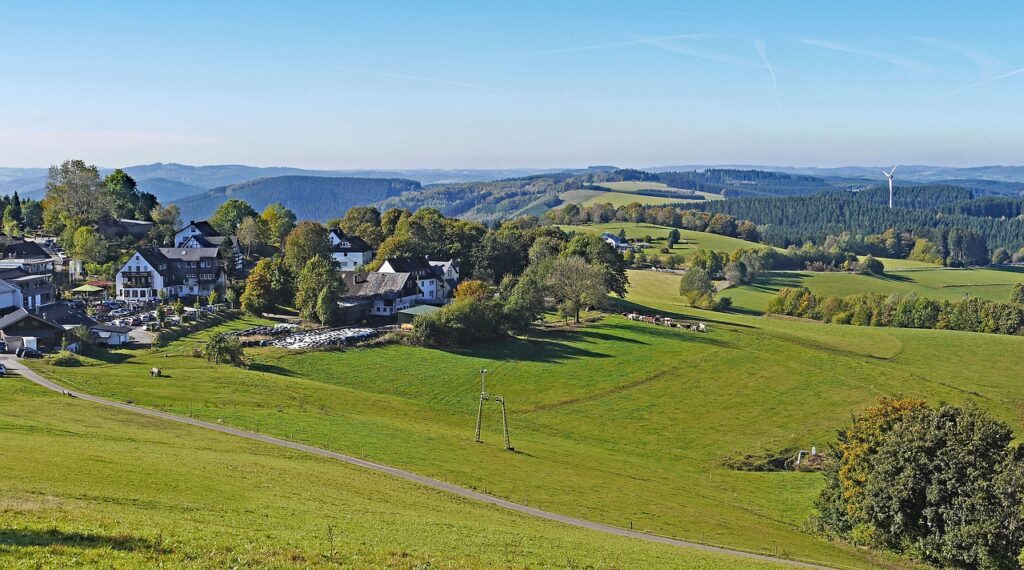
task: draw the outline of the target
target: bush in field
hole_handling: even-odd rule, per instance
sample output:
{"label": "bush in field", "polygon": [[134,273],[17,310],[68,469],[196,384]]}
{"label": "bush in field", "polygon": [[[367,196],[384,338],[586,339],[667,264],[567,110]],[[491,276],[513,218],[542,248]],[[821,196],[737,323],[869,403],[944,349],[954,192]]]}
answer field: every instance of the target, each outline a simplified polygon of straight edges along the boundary
{"label": "bush in field", "polygon": [[906,554],[935,566],[956,568],[1019,568],[1019,557],[1024,547],[1024,452],[1011,444],[1013,437],[1011,428],[974,405],[963,407],[944,405],[933,409],[920,400],[883,398],[878,404],[864,411],[848,428],[841,430],[825,469],[826,486],[818,500],[820,530],[832,536],[843,537],[861,544]]}
{"label": "bush in field", "polygon": [[417,316],[414,320],[412,338],[415,343],[425,346],[457,346],[479,341],[494,340],[507,335],[502,304],[491,300],[481,300],[470,297],[453,303],[435,312]]}
{"label": "bush in field", "polygon": [[226,363],[241,367],[245,363],[243,349],[237,337],[223,333],[213,334],[202,350],[205,357],[209,362],[218,363]]}
{"label": "bush in field", "polygon": [[80,366],[84,363],[75,354],[67,350],[62,350],[52,358],[51,362],[54,366],[67,367],[75,367]]}

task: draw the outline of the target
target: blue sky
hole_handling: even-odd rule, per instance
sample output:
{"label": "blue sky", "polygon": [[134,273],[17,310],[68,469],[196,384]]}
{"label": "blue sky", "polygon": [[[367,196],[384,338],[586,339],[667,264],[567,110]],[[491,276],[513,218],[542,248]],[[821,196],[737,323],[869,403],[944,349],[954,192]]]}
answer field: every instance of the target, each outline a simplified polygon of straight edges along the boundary
{"label": "blue sky", "polygon": [[755,2],[170,2],[147,7],[138,2],[6,2],[0,14],[0,166],[45,166],[73,156],[108,167],[150,162],[235,163],[330,168],[459,168],[730,163],[780,165],[919,164],[966,165],[1024,163],[1024,43],[1019,40],[1024,4],[1020,2]]}

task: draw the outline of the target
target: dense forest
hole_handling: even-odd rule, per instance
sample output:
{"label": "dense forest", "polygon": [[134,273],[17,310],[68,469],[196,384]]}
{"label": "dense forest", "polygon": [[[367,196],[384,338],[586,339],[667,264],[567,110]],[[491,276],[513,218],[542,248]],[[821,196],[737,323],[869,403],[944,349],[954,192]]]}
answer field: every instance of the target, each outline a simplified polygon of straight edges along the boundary
{"label": "dense forest", "polygon": [[244,200],[259,211],[272,203],[279,202],[292,211],[301,219],[324,220],[341,216],[351,207],[375,203],[405,192],[417,192],[422,188],[417,181],[400,179],[345,178],[297,176],[282,176],[254,180],[213,189],[205,193],[180,199],[174,203],[180,208],[182,220],[196,220],[208,218],[226,199],[233,198]]}
{"label": "dense forest", "polygon": [[696,190],[721,194],[727,198],[735,198],[761,196],[807,196],[834,189],[829,183],[819,177],[755,170],[709,169],[702,172],[665,172],[657,174],[657,180],[669,186],[682,189]]}
{"label": "dense forest", "polygon": [[[945,185],[923,185],[919,186],[894,186],[893,205],[897,208],[920,209],[929,209],[953,203],[969,201],[974,198],[974,193],[964,187]],[[882,206],[888,206],[889,191],[887,186],[879,185],[854,193],[854,197],[861,201]]]}
{"label": "dense forest", "polygon": [[930,210],[891,208],[860,199],[854,193],[827,193],[809,197],[767,198],[753,198],[686,204],[679,206],[711,213],[722,213],[736,218],[753,220],[757,225],[763,241],[778,246],[798,245],[808,241],[820,244],[829,234],[838,235],[845,232],[856,235],[878,234],[892,228],[909,230],[920,236],[951,232],[970,233],[980,236],[991,250],[1002,248],[1017,252],[1024,244],[1024,220],[1016,219],[1003,220],[987,217],[940,213]]}

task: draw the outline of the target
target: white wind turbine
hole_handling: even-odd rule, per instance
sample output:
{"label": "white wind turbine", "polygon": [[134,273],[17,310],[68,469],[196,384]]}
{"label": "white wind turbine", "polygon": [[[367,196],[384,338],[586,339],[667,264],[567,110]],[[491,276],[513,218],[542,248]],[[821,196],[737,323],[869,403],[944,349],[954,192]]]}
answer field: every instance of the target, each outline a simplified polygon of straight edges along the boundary
{"label": "white wind turbine", "polygon": [[889,208],[893,208],[893,173],[897,167],[895,165],[891,171],[887,172],[882,170],[883,174],[887,177],[888,181],[889,189]]}

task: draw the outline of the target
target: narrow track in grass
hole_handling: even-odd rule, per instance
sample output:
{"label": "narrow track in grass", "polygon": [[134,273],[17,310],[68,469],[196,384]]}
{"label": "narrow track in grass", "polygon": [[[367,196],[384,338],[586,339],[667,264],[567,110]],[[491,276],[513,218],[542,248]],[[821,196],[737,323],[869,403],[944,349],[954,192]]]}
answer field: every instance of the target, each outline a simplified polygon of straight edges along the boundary
{"label": "narrow track in grass", "polygon": [[9,372],[15,372],[38,385],[66,396],[142,415],[202,428],[333,459],[443,491],[468,499],[504,508],[522,514],[609,534],[708,552],[783,564],[797,567],[827,569],[822,565],[704,544],[650,534],[567,516],[513,502],[408,471],[320,448],[219,424],[112,400],[72,390],[42,376],[10,357],[0,357]]}

